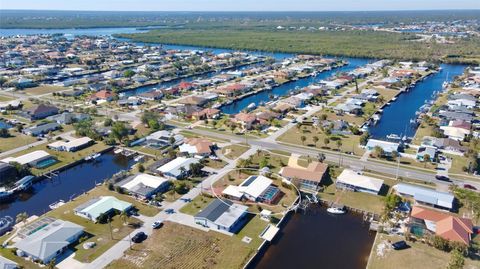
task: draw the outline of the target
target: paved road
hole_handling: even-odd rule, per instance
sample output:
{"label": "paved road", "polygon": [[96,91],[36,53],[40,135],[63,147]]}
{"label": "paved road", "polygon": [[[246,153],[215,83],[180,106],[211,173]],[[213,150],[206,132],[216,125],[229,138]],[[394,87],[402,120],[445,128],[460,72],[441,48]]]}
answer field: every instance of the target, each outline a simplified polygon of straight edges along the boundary
{"label": "paved road", "polygon": [[[185,215],[176,213],[187,203],[186,201],[192,200],[199,195],[205,190],[208,190],[213,183],[220,179],[230,171],[236,167],[236,160],[239,158],[245,159],[256,152],[257,148],[253,145],[249,150],[244,153],[235,160],[230,161],[227,165],[216,173],[206,178],[203,182],[192,188],[189,192],[170,204],[162,211],[153,217],[139,216],[144,223],[143,227],[134,231],[128,236],[122,239],[112,247],[92,262],[88,264],[83,264],[82,269],[93,269],[104,268],[113,261],[122,257],[125,251],[129,249],[132,236],[141,231],[145,232],[148,235],[152,235],[153,229],[151,226],[154,221],[161,220],[168,220],[192,226],[191,220],[185,219]],[[59,268],[61,267],[65,268],[69,266],[63,266],[60,264]],[[199,225],[197,228],[202,229]]]}

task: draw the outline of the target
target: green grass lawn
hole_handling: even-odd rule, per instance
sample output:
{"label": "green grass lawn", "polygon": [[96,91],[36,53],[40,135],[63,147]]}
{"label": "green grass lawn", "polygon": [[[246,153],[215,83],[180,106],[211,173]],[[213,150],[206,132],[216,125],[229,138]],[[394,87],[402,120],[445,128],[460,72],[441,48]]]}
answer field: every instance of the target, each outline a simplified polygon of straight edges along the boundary
{"label": "green grass lawn", "polygon": [[234,144],[222,148],[222,152],[224,155],[226,157],[233,160],[234,159],[238,158],[240,156],[250,148],[250,146],[242,144]]}
{"label": "green grass lawn", "polygon": [[38,95],[51,93],[55,92],[64,91],[68,89],[62,86],[46,85],[41,85],[36,87],[25,89],[24,92],[30,95]]}
{"label": "green grass lawn", "polygon": [[7,151],[23,146],[27,145],[36,141],[36,138],[16,132],[10,130],[10,134],[11,136],[7,138],[0,138],[0,152],[4,152]]}
{"label": "green grass lawn", "polygon": [[[450,254],[436,249],[433,247],[420,242],[407,242],[411,247],[407,249],[398,251],[392,250],[387,250],[382,258],[376,254],[377,246],[383,242],[390,240],[392,243],[400,240],[404,240],[404,238],[399,236],[390,236],[383,234],[377,234],[376,242],[372,248],[372,254],[367,269],[409,269],[414,268],[431,269],[446,268],[446,266],[450,260]],[[480,268],[480,261],[466,258],[465,261],[464,269],[469,269]]]}
{"label": "green grass lawn", "polygon": [[[363,148],[359,147],[360,143],[360,136],[350,135],[331,135],[329,136],[319,129],[312,126],[303,125],[299,128],[295,127],[289,130],[278,138],[277,141],[283,142],[291,144],[301,145],[311,147],[319,149],[338,150],[337,141],[341,142],[340,150],[343,152],[353,152],[355,155],[360,156],[365,152]],[[318,137],[318,141],[316,143],[312,140],[314,136]],[[325,138],[329,138],[329,143],[325,145]],[[306,139],[303,143],[301,138],[303,135]]]}
{"label": "green grass lawn", "polygon": [[206,232],[190,227],[170,222],[166,222],[163,227],[155,231],[147,240],[140,244],[135,244],[132,251],[128,249],[124,257],[111,263],[107,268],[112,269],[116,268],[129,269],[152,268],[174,269],[175,268],[191,269],[204,268],[216,269],[231,268],[241,268],[255,252],[259,245],[257,240],[258,236],[257,231],[260,229],[256,223],[252,221],[252,228],[247,223],[244,234],[252,237],[253,241],[249,244],[242,242],[240,236],[228,236],[212,231]]}
{"label": "green grass lawn", "polygon": [[0,102],[7,102],[13,100],[15,99],[13,98],[2,95],[0,95]]}
{"label": "green grass lawn", "polygon": [[209,196],[203,195],[199,195],[190,202],[184,206],[180,209],[180,212],[191,215],[195,215],[205,208],[212,201],[217,198],[213,198]]}

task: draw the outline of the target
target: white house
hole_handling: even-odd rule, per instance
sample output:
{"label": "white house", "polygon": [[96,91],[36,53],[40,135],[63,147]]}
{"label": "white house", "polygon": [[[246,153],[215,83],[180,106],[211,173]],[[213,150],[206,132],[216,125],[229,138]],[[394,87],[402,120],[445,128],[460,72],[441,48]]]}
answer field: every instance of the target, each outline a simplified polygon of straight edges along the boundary
{"label": "white house", "polygon": [[337,188],[369,193],[374,194],[378,194],[382,187],[384,181],[382,180],[366,176],[349,169],[344,169],[341,174],[337,177],[336,186]]}
{"label": "white house", "polygon": [[115,210],[122,212],[125,212],[129,210],[133,207],[132,204],[118,199],[112,196],[102,196],[100,197],[94,198],[83,204],[74,209],[74,213],[77,215],[90,220],[96,222],[98,218],[101,214],[108,214]]}
{"label": "white house", "polygon": [[232,201],[216,199],[210,203],[207,207],[194,216],[195,223],[209,228],[227,231],[230,232],[234,232],[238,231],[241,227],[240,227],[248,212],[248,207],[243,205],[235,204]]}
{"label": "white house", "polygon": [[148,198],[155,194],[159,192],[163,192],[167,191],[170,184],[168,179],[161,177],[151,175],[147,174],[139,174],[129,178],[124,181],[120,182],[120,186],[125,189],[133,195],[138,196],[144,198]]}
{"label": "white house", "polygon": [[157,171],[161,172],[165,176],[177,179],[185,176],[188,175],[190,169],[190,165],[195,163],[199,163],[199,159],[193,158],[177,157],[177,158],[173,160],[158,168],[157,167]]}

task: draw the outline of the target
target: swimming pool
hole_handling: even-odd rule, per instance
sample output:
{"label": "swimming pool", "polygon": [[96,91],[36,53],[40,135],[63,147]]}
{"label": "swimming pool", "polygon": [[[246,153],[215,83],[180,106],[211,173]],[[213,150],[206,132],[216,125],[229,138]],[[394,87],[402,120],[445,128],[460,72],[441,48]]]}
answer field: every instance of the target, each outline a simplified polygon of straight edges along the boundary
{"label": "swimming pool", "polygon": [[424,235],[424,229],[421,227],[417,226],[413,226],[410,228],[410,232],[415,235],[421,237]]}
{"label": "swimming pool", "polygon": [[58,162],[57,160],[53,158],[48,158],[50,159],[46,159],[39,162],[35,165],[36,168],[41,169],[48,167]]}

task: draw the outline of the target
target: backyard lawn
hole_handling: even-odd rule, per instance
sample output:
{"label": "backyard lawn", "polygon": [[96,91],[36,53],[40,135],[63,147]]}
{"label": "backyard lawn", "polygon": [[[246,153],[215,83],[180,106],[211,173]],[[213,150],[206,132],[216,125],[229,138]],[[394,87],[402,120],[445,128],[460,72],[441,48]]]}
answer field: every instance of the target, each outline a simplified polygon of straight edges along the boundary
{"label": "backyard lawn", "polygon": [[244,233],[254,239],[249,244],[242,242],[240,236],[228,236],[213,231],[207,232],[202,231],[186,226],[170,222],[166,222],[162,228],[156,231],[143,244],[135,244],[132,250],[128,250],[124,257],[111,263],[107,268],[111,269],[116,268],[128,269],[153,268],[173,269],[174,268],[194,269],[201,268],[241,268],[255,252],[258,247],[258,225],[253,224],[255,229],[246,226]]}
{"label": "backyard lawn", "polygon": [[[417,242],[407,242],[411,247],[404,250],[397,251],[389,249],[383,252],[383,256],[377,255],[377,245],[384,243],[388,243],[387,240],[394,242],[405,239],[399,236],[390,236],[383,234],[377,234],[377,238],[373,247],[371,257],[367,269],[405,269],[416,268],[429,269],[446,268],[446,266],[450,260],[450,254],[436,249],[423,243]],[[466,258],[465,261],[464,269],[469,269],[480,268],[480,261]]]}
{"label": "backyard lawn", "polygon": [[0,138],[0,152],[4,152],[7,151],[23,146],[27,145],[36,141],[34,137],[26,135],[10,130],[10,132],[11,136],[7,138]]}
{"label": "backyard lawn", "polygon": [[24,92],[30,95],[38,95],[51,93],[55,92],[64,91],[68,89],[62,86],[46,85],[41,85],[39,86],[25,89]]}
{"label": "backyard lawn", "polygon": [[234,144],[222,148],[222,154],[224,154],[224,156],[232,160],[237,158],[245,152],[250,148],[248,145],[240,144]]}

